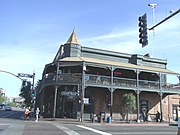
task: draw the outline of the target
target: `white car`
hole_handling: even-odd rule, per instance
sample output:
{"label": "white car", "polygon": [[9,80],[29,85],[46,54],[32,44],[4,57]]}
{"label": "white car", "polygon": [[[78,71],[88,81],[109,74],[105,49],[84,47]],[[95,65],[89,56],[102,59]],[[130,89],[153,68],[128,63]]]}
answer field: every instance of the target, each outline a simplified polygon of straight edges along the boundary
{"label": "white car", "polygon": [[6,106],[5,109],[5,111],[12,111],[12,108],[10,106]]}

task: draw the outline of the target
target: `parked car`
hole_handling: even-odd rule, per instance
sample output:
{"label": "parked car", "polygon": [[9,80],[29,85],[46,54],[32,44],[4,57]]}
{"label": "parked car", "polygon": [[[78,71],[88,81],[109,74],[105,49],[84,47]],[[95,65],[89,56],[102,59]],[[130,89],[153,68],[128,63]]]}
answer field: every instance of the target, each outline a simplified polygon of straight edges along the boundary
{"label": "parked car", "polygon": [[0,104],[0,109],[4,109],[6,105],[7,104]]}
{"label": "parked car", "polygon": [[5,111],[12,111],[12,108],[10,106],[6,106],[5,109]]}

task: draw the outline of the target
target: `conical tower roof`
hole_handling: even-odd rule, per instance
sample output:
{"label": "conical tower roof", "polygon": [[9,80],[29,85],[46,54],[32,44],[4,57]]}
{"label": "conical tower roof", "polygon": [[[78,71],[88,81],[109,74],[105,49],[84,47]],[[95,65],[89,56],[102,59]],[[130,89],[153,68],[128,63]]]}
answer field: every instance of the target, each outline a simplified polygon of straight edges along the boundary
{"label": "conical tower roof", "polygon": [[79,44],[79,42],[76,35],[75,31],[74,29],[71,35],[66,43],[67,44]]}

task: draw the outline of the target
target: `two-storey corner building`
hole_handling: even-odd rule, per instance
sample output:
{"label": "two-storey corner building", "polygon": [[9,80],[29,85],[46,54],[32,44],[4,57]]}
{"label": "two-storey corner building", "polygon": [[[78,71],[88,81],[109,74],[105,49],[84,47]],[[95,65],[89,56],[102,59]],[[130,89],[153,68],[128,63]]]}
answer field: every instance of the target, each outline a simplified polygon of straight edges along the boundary
{"label": "two-storey corner building", "polygon": [[63,45],[61,45],[52,63],[47,64],[44,69],[41,83],[41,87],[38,93],[38,106],[40,106],[43,117],[49,117],[56,118],[54,117],[71,118],[82,118],[80,119],[90,118],[90,114],[97,114],[104,113],[108,116],[113,116],[111,118],[120,120],[125,118],[125,111],[122,105],[122,98],[125,93],[133,93],[136,98],[136,108],[131,117],[135,120],[141,120],[142,114],[148,115],[153,119],[157,111],[159,111],[161,115],[161,120],[167,121],[171,119],[175,119],[177,114],[177,106],[179,106],[179,99],[180,89],[179,81],[168,83],[168,76],[170,75],[175,76],[178,81],[179,74],[166,69],[167,61],[162,59],[152,58],[147,55],[144,56],[136,54],[128,54],[81,46],[74,31],[73,31],[67,42]]}

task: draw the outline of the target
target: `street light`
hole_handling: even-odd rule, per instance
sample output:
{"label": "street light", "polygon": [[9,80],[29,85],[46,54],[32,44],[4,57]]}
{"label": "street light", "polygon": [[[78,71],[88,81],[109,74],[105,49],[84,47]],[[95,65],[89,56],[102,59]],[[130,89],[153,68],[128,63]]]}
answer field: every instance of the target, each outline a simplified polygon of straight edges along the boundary
{"label": "street light", "polygon": [[156,4],[148,4],[148,7],[149,5],[152,9],[152,13],[153,21],[153,25],[155,25],[155,7],[158,5]]}
{"label": "street light", "polygon": [[[152,9],[152,13],[153,25],[155,25],[155,7],[158,5],[154,3],[152,4],[148,4],[148,7],[149,5]],[[155,33],[153,28],[153,36],[155,36]]]}

